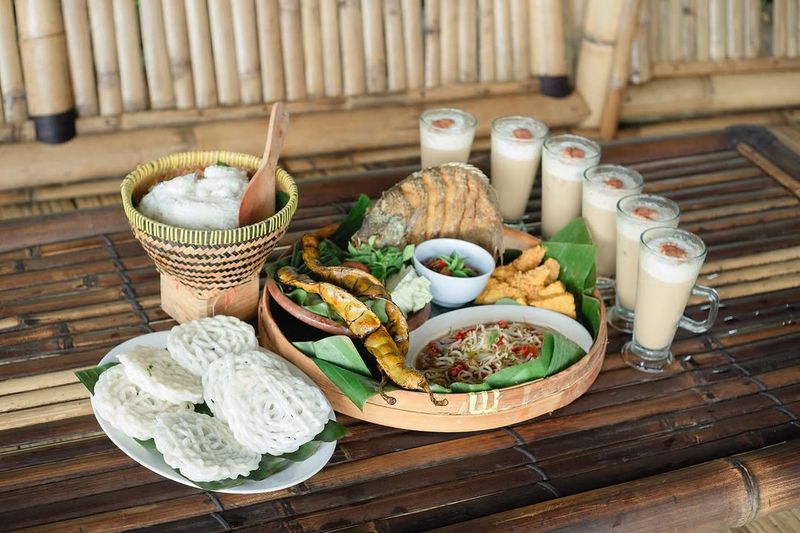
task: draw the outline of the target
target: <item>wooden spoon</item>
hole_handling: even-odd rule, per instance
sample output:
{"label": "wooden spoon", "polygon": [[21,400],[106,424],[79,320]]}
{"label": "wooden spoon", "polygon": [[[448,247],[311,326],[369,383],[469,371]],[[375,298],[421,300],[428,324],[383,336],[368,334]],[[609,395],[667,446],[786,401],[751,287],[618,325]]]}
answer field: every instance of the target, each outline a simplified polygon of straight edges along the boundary
{"label": "wooden spoon", "polygon": [[275,181],[275,172],[279,155],[288,126],[289,116],[282,102],[276,102],[272,105],[264,152],[261,164],[249,182],[241,199],[238,217],[239,227],[261,222],[274,214],[276,190]]}

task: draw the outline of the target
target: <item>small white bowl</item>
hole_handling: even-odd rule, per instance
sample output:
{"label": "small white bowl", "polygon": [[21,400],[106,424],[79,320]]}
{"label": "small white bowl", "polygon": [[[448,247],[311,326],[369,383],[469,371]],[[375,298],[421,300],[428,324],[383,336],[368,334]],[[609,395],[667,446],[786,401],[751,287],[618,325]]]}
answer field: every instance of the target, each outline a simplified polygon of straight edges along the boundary
{"label": "small white bowl", "polygon": [[[416,247],[413,259],[416,272],[431,281],[430,289],[433,297],[433,302],[438,305],[451,308],[461,306],[475,299],[482,291],[486,285],[495,266],[495,261],[491,254],[481,247],[473,243],[459,239],[439,238],[422,242]],[[426,267],[423,263],[428,260],[441,255],[448,256],[454,252],[465,259],[465,263],[478,272],[478,276],[467,278],[452,277],[440,274]]]}

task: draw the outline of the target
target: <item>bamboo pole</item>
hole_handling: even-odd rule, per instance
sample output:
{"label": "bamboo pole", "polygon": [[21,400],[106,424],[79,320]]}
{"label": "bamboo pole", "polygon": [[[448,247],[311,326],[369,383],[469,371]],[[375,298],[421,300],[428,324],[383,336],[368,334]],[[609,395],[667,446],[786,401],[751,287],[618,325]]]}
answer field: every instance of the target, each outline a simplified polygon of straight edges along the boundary
{"label": "bamboo pole", "polygon": [[497,81],[507,81],[512,79],[511,42],[510,5],[510,0],[494,0],[494,25],[495,47],[495,76]]}
{"label": "bamboo pole", "polygon": [[649,26],[648,37],[648,45],[652,62],[657,62],[662,60],[660,46],[660,34],[662,30],[659,23],[659,14],[658,4],[659,0],[644,0],[647,4],[651,22]]}
{"label": "bamboo pole", "polygon": [[639,22],[631,52],[631,74],[630,78],[633,84],[639,84],[648,82],[652,77],[651,61],[649,45],[650,43],[649,34],[651,23],[649,10],[651,2],[645,0],[640,4],[639,18]]}
{"label": "bamboo pole", "polygon": [[0,0],[0,92],[2,97],[5,119],[8,123],[17,124],[25,120],[28,115],[26,97],[19,51],[16,25],[12,0]]}
{"label": "bamboo pole", "polygon": [[383,4],[384,20],[384,28],[386,39],[386,67],[388,79],[388,88],[391,92],[406,89],[406,64],[403,29],[403,23],[400,0],[384,0]]}
{"label": "bamboo pole", "polygon": [[670,57],[674,62],[683,59],[683,42],[684,29],[683,24],[685,20],[683,8],[684,4],[683,0],[669,0],[670,19],[673,23],[669,26],[669,41]]}
{"label": "bamboo pole", "polygon": [[477,9],[476,0],[462,0],[459,5],[458,14],[458,78],[460,82],[474,82],[478,80],[478,45],[477,22]]}
{"label": "bamboo pole", "polygon": [[263,101],[269,102],[285,99],[283,57],[281,42],[281,28],[279,22],[279,7],[278,0],[256,0],[256,13],[259,45],[260,67],[262,79]]}
{"label": "bamboo pole", "polygon": [[705,61],[710,59],[710,9],[708,0],[698,0],[696,3],[696,59],[699,61]]}
{"label": "bamboo pole", "polygon": [[726,10],[726,0],[709,0],[709,57],[713,60],[721,60],[726,58],[727,46],[727,36],[726,25],[727,21]]}
{"label": "bamboo pole", "polygon": [[[787,50],[787,16],[788,0],[773,0],[772,25],[772,55],[775,57],[785,57]],[[796,24],[796,21],[791,22]]]}
{"label": "bamboo pole", "polygon": [[67,0],[62,3],[62,10],[66,35],[70,70],[70,74],[75,101],[76,110],[79,116],[93,116],[99,114],[99,109],[92,54],[91,41],[86,0]]}
{"label": "bamboo pole", "polygon": [[425,62],[423,48],[422,15],[422,0],[403,0],[401,3],[402,13],[403,35],[406,65],[406,83],[409,89],[415,89],[423,86],[425,77]]}
{"label": "bamboo pole", "polygon": [[564,96],[569,93],[567,70],[563,12],[561,0],[532,0],[529,4],[530,12],[531,68],[533,73],[540,76],[542,94],[557,97]]}
{"label": "bamboo pole", "polygon": [[800,0],[788,0],[786,14],[787,41],[786,52],[787,57],[797,57],[800,46],[799,38],[800,40]]}
{"label": "bamboo pole", "polygon": [[528,79],[530,72],[529,35],[528,12],[528,4],[526,0],[511,0],[510,9],[511,49],[513,79],[518,80],[523,80]]}
{"label": "bamboo pole", "polygon": [[366,88],[368,93],[380,93],[386,91],[386,57],[383,26],[382,1],[374,0],[361,0],[362,22],[364,37]]}
{"label": "bamboo pole", "polygon": [[480,82],[487,83],[495,81],[495,55],[494,16],[494,4],[493,0],[479,0],[478,15],[479,19],[478,46],[479,63],[478,68]]}
{"label": "bamboo pole", "polygon": [[242,104],[255,104],[262,101],[261,73],[259,59],[258,36],[256,21],[256,8],[253,0],[231,0],[232,10],[233,34],[235,44],[236,63],[238,70],[238,77]]}
{"label": "bamboo pole", "polygon": [[169,29],[166,34],[167,51],[175,98],[175,104],[178,109],[188,109],[195,107],[195,100],[193,76],[191,61],[189,39],[187,28],[186,14],[183,0],[162,0],[162,7],[164,27]]}
{"label": "bamboo pole", "polygon": [[340,34],[342,53],[342,62],[344,94],[349,96],[362,94],[366,91],[364,44],[361,11],[361,6],[359,0],[340,0],[339,5]]}
{"label": "bamboo pole", "polygon": [[738,59],[742,57],[743,53],[744,27],[744,4],[745,0],[727,0],[727,57],[730,59]]}
{"label": "bamboo pole", "polygon": [[204,0],[185,0],[185,8],[190,50],[191,61],[196,107],[203,108],[214,107],[217,103],[217,89],[215,77],[207,4]]}
{"label": "bamboo pole", "polygon": [[339,39],[339,24],[337,0],[320,0],[320,26],[322,45],[324,89],[325,96],[338,96],[342,94],[342,84],[341,59]]}
{"label": "bamboo pole", "polygon": [[61,10],[58,2],[44,2],[33,0],[20,0],[15,3],[21,58],[29,111],[35,122],[37,139],[49,143],[62,143],[75,136],[74,102],[71,87],[65,34]]}
{"label": "bamboo pole", "polygon": [[120,76],[123,110],[130,112],[143,110],[148,108],[147,90],[141,58],[140,45],[139,21],[135,4],[127,0],[113,0],[113,14]]}
{"label": "bamboo pole", "polygon": [[767,71],[780,71],[800,69],[800,58],[784,58],[762,57],[763,58],[743,59],[735,60],[731,59],[719,61],[698,61],[678,63],[661,63],[653,65],[653,76],[659,78],[702,75],[736,73],[753,73]]}
{"label": "bamboo pole", "polygon": [[239,77],[233,31],[233,25],[231,5],[230,0],[208,0],[208,10],[213,58],[213,60],[219,105],[238,105],[241,100],[240,94]]}
{"label": "bamboo pole", "polygon": [[760,55],[761,45],[761,7],[760,2],[746,2],[744,15],[745,19],[744,25],[743,48],[743,54],[745,58],[755,58]]}
{"label": "bamboo pole", "polygon": [[322,48],[320,0],[301,0],[301,16],[302,38],[304,58],[306,91],[308,97],[321,97],[324,93],[324,81]]}
{"label": "bamboo pole", "polygon": [[681,34],[680,57],[683,61],[694,60],[697,53],[697,5],[700,0],[681,0],[681,9],[682,13],[681,24]]}
{"label": "bamboo pole", "polygon": [[150,105],[152,109],[163,109],[175,107],[174,89],[168,57],[166,36],[161,3],[156,0],[140,0],[139,7],[141,22],[143,52],[147,77]]}
{"label": "bamboo pole", "polygon": [[656,4],[655,19],[659,28],[658,37],[659,60],[664,61],[674,61],[679,58],[672,56],[671,40],[672,30],[674,27],[680,24],[680,20],[672,20],[672,12],[670,0],[656,0]]}
{"label": "bamboo pole", "polygon": [[459,0],[441,0],[441,11],[439,28],[440,32],[441,72],[441,84],[446,85],[457,81],[458,77],[458,22]]}
{"label": "bamboo pole", "polygon": [[97,80],[97,88],[100,114],[105,116],[121,114],[122,110],[122,99],[114,29],[114,22],[112,4],[106,0],[88,0],[89,14],[92,42]]}
{"label": "bamboo pole", "polygon": [[424,33],[425,37],[424,58],[424,83],[425,87],[435,87],[440,85],[441,81],[440,56],[441,51],[440,32],[440,19],[441,9],[440,0],[427,0],[425,3],[424,18]]}
{"label": "bamboo pole", "polygon": [[280,0],[279,4],[280,14],[280,21],[284,71],[286,90],[286,96],[288,100],[298,100],[306,97],[305,73],[304,55],[302,41],[302,26],[299,0]]}

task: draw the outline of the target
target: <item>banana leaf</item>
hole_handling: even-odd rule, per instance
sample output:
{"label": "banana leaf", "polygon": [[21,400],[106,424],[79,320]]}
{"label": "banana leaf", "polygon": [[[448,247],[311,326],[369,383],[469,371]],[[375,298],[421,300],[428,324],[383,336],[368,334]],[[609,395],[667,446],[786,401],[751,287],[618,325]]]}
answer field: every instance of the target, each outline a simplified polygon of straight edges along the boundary
{"label": "banana leaf", "polygon": [[593,244],[593,241],[583,218],[578,216],[558,232],[549,240],[552,242],[558,242],[578,244]]}
{"label": "banana leaf", "polygon": [[353,372],[360,374],[367,377],[371,377],[370,371],[364,362],[353,342],[349,337],[342,335],[337,335],[324,338],[318,341],[302,341],[293,343],[299,350],[308,356],[318,358]]}
{"label": "banana leaf", "polygon": [[545,258],[555,258],[560,264],[559,280],[564,283],[568,291],[577,294],[594,288],[596,279],[595,271],[596,247],[592,245],[567,243],[549,241],[542,244],[546,250]]}
{"label": "banana leaf", "polygon": [[115,362],[111,362],[91,368],[74,372],[75,375],[84,386],[89,390],[90,394],[94,395],[94,388],[97,381],[102,373],[110,368],[120,363]]}
{"label": "banana leaf", "polygon": [[544,337],[540,355],[528,362],[506,368],[488,377],[485,382],[493,388],[499,388],[511,386],[545,377],[547,374],[553,352],[554,338],[554,334],[548,333]]}
{"label": "banana leaf", "polygon": [[347,245],[351,238],[362,226],[365,214],[372,203],[370,199],[362,193],[358,198],[354,205],[345,217],[335,232],[330,236],[330,240],[341,248],[346,249]]}
{"label": "banana leaf", "polygon": [[361,410],[368,399],[380,391],[380,386],[377,380],[365,376],[316,357],[311,359],[320,369],[337,387],[337,388]]}
{"label": "banana leaf", "polygon": [[495,305],[522,305],[517,301],[511,298],[506,297],[498,299],[495,303]]}
{"label": "banana leaf", "polygon": [[486,382],[481,383],[477,384],[472,384],[459,382],[455,382],[450,385],[450,391],[454,393],[460,393],[477,392],[489,390],[492,388],[491,385]]}
{"label": "banana leaf", "polygon": [[[548,347],[551,352],[550,361],[546,373],[547,377],[553,375],[567,368],[579,360],[585,353],[579,346],[564,336],[557,334],[551,335],[552,341],[551,347]],[[545,341],[549,340],[546,337]]]}
{"label": "banana leaf", "polygon": [[584,293],[585,294],[580,295],[580,315],[587,326],[588,324],[593,339],[596,339],[601,325],[600,322],[600,301],[592,295]]}

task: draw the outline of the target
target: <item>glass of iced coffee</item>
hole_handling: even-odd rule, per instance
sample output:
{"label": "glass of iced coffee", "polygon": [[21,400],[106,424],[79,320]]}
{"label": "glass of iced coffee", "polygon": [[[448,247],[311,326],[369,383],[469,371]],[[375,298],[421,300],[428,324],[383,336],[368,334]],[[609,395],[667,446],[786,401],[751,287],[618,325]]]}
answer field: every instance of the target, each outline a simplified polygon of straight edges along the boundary
{"label": "glass of iced coffee", "polygon": [[[716,319],[719,306],[719,296],[714,289],[694,284],[708,251],[704,242],[694,234],[679,229],[658,227],[649,229],[642,233],[639,255],[639,268],[636,295],[633,337],[622,349],[622,358],[629,365],[645,372],[661,372],[674,360],[670,348],[678,326],[697,334],[707,331]],[[708,317],[703,321],[696,321],[682,315],[691,295],[705,297],[709,303]]]}
{"label": "glass of iced coffee", "polygon": [[601,150],[598,144],[583,137],[572,135],[559,135],[548,139],[544,145],[542,160],[542,236],[546,239],[551,237],[575,218],[581,215],[582,201],[583,175],[586,169],[597,165],[600,159]]}
{"label": "glass of iced coffee", "polygon": [[615,329],[632,334],[639,265],[639,253],[641,235],[645,230],[655,227],[678,227],[680,212],[679,206],[673,201],[661,196],[642,194],[636,194],[619,199],[616,208],[616,226],[617,230],[616,259],[615,304],[609,311],[608,321]]}
{"label": "glass of iced coffee", "polygon": [[442,108],[424,111],[420,116],[421,167],[424,168],[452,162],[468,162],[477,122],[473,115],[462,110],[449,108]]}
{"label": "glass of iced coffee", "polygon": [[505,222],[510,225],[519,225],[524,214],[540,161],[543,142],[549,131],[546,125],[532,118],[521,116],[511,116],[495,119],[492,124],[491,141],[491,183],[496,191],[501,214]]}
{"label": "glass of iced coffee", "polygon": [[612,279],[616,271],[616,252],[617,238],[616,211],[618,201],[623,197],[640,193],[643,185],[643,178],[639,172],[622,166],[614,165],[600,165],[587,169],[584,174],[582,197],[582,214],[597,250],[596,268],[598,277],[597,284],[600,289],[610,288],[613,284]]}

